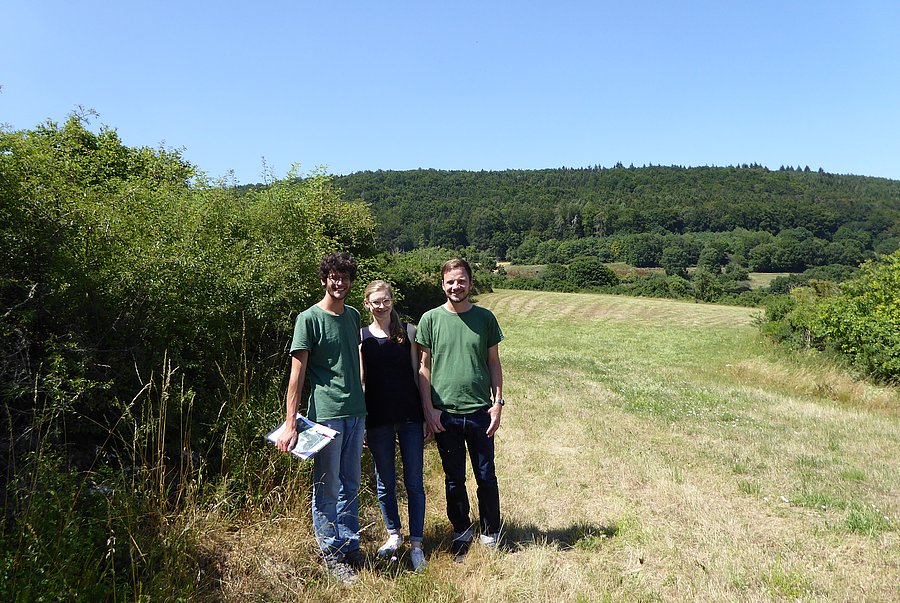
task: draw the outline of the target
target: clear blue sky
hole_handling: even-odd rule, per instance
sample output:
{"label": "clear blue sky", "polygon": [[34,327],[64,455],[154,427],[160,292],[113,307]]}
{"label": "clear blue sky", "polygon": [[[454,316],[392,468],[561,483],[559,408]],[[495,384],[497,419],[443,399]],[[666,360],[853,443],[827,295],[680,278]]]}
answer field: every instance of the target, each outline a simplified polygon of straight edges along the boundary
{"label": "clear blue sky", "polygon": [[48,119],[63,121],[79,104],[100,113],[94,124],[113,127],[127,145],[182,148],[186,158],[214,178],[233,170],[240,184],[262,181],[263,158],[279,177],[297,162],[305,172],[323,164],[330,173],[417,168],[488,170],[627,164],[725,165],[757,162],[776,170],[781,164],[900,179],[900,1],[622,2],[559,0],[541,2],[317,1],[77,1],[7,0],[0,5],[0,122],[13,129],[29,129]]}

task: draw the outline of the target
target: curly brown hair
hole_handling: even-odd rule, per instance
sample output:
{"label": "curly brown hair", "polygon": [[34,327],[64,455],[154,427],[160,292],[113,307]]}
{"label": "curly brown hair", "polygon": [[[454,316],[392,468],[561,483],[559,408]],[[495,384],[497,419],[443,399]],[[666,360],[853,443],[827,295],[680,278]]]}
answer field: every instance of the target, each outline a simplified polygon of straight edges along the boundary
{"label": "curly brown hair", "polygon": [[325,256],[322,260],[319,267],[319,276],[321,281],[325,281],[329,275],[334,273],[338,274],[345,275],[351,280],[355,280],[357,272],[357,265],[349,253],[341,251],[331,253]]}

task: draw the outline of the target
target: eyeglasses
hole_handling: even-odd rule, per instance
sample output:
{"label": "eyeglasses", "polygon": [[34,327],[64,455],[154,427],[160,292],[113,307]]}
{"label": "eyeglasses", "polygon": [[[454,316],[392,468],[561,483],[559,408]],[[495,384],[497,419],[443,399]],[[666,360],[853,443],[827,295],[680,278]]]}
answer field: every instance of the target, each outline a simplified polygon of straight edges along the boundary
{"label": "eyeglasses", "polygon": [[392,300],[388,298],[389,299],[377,300],[368,300],[369,304],[374,307],[381,307],[388,308],[392,306]]}
{"label": "eyeglasses", "polygon": [[336,283],[340,282],[341,283],[351,282],[352,280],[348,275],[344,274],[329,274],[328,279]]}

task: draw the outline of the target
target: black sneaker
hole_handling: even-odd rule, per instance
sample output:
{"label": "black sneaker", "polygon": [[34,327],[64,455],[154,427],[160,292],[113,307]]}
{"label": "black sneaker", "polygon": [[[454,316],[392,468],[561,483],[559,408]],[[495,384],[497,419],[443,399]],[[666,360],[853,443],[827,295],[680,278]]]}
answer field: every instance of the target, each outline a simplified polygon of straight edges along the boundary
{"label": "black sneaker", "polygon": [[457,563],[462,562],[469,550],[471,541],[459,539],[454,539],[451,543],[451,553],[454,555],[454,559]]}
{"label": "black sneaker", "polygon": [[368,564],[366,557],[359,549],[357,549],[344,554],[343,559],[352,569],[359,570],[365,568]]}
{"label": "black sneaker", "polygon": [[343,560],[328,559],[326,561],[326,565],[332,577],[338,581],[345,584],[354,584],[358,579],[358,574],[349,563]]}

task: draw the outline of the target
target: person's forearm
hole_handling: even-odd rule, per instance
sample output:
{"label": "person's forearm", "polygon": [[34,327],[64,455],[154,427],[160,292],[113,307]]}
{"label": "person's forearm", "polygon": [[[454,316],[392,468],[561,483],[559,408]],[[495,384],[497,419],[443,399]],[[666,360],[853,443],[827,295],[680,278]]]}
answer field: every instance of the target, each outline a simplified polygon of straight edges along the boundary
{"label": "person's forearm", "polygon": [[423,363],[420,367],[418,373],[418,387],[423,408],[426,412],[434,409],[432,401],[431,390],[431,372],[430,367],[426,367]]}
{"label": "person's forearm", "polygon": [[494,400],[498,400],[502,398],[503,381],[502,368],[499,361],[490,364],[489,369],[491,384],[491,388]]}
{"label": "person's forearm", "polygon": [[[289,384],[289,386],[286,401],[286,422],[289,423],[293,420],[296,420],[297,413],[299,406],[299,392],[302,388],[302,385],[297,388],[292,388]],[[294,389],[297,391],[292,391]]]}
{"label": "person's forearm", "polygon": [[444,431],[441,421],[441,412],[434,408],[432,396],[431,369],[432,367],[430,350],[422,349],[421,362],[419,370],[419,384],[420,396],[426,423],[428,429],[435,433]]}
{"label": "person's forearm", "polygon": [[306,359],[308,352],[302,351],[292,356],[292,368],[288,384],[286,399],[286,421],[290,424],[295,421],[299,407],[305,378]]}
{"label": "person's forearm", "polygon": [[291,364],[291,371],[288,383],[288,390],[286,396],[286,412],[285,426],[276,443],[279,450],[286,452],[292,449],[296,442],[297,435],[296,418],[305,377],[305,370],[307,354],[302,351],[292,355]]}
{"label": "person's forearm", "polygon": [[410,349],[410,357],[414,383],[418,391],[420,391],[420,378],[419,371],[421,364],[421,356],[419,347],[414,340],[414,331],[410,325],[409,327],[408,333],[411,342]]}

